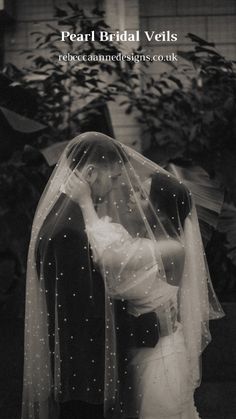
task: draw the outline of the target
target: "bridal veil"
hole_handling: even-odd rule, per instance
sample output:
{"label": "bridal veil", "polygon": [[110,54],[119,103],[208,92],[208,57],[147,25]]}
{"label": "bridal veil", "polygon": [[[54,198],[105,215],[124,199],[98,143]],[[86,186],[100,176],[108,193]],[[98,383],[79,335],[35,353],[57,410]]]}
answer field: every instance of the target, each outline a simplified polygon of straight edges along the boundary
{"label": "bridal veil", "polygon": [[[201,377],[200,359],[202,352],[210,341],[209,320],[222,317],[223,313],[215,295],[211,282],[201,238],[195,206],[191,193],[182,182],[157,165],[130,148],[100,133],[89,132],[78,136],[69,142],[53,172],[38,205],[33,224],[28,256],[26,292],[24,376],[22,419],[58,419],[59,403],[73,398],[94,403],[104,402],[104,417],[115,419],[138,415],[135,397],[142,398],[142,394],[135,396],[132,390],[132,378],[129,367],[133,356],[132,348],[135,344],[135,330],[129,327],[130,314],[137,317],[144,313],[155,312],[164,307],[165,324],[172,343],[173,355],[177,350],[171,312],[173,303],[177,312],[177,322],[182,328],[193,390],[199,385]],[[70,206],[74,196],[66,196],[64,188],[71,174],[82,173],[88,167],[102,168],[101,175],[97,180],[97,192],[92,195],[94,206],[101,222],[94,226],[86,226],[78,208],[78,218],[70,213]],[[88,330],[90,318],[85,316],[93,300],[99,297],[102,306],[104,327],[99,338],[104,340],[99,352],[102,358],[102,383],[96,383],[99,366],[93,365],[94,353],[88,343],[85,348],[84,331]],[[64,276],[59,267],[70,244],[70,235],[80,235],[84,245],[77,248],[72,239],[70,253],[80,266],[75,280]],[[83,367],[79,368],[74,354],[85,354],[91,361],[91,368],[85,381]],[[183,250],[181,258],[163,255],[162,248],[163,243],[167,247],[177,243]],[[60,226],[68,226],[68,236],[62,238],[59,253],[52,249]],[[66,359],[64,355],[74,338],[73,354]],[[98,288],[96,272],[101,276],[104,286],[102,293]],[[61,291],[67,289],[71,292],[69,305]],[[75,325],[72,335],[67,335],[73,321]],[[76,296],[84,293],[86,288],[87,300]],[[115,166],[119,171],[119,177],[114,171]]]}

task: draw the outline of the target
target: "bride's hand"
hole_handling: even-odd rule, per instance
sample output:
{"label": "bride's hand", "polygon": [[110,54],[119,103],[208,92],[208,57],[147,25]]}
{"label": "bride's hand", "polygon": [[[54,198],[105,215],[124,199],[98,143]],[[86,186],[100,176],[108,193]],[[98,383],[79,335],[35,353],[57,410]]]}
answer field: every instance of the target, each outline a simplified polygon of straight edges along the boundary
{"label": "bride's hand", "polygon": [[81,206],[86,203],[91,196],[91,189],[87,181],[83,178],[81,174],[77,172],[75,175],[75,173],[71,173],[65,185],[65,191],[68,196],[74,201],[80,204]]}
{"label": "bride's hand", "polygon": [[176,321],[177,323],[177,311],[172,301],[166,302],[163,306],[158,308],[157,313],[160,325],[160,336],[163,337],[168,335],[172,332],[175,332],[177,328]]}

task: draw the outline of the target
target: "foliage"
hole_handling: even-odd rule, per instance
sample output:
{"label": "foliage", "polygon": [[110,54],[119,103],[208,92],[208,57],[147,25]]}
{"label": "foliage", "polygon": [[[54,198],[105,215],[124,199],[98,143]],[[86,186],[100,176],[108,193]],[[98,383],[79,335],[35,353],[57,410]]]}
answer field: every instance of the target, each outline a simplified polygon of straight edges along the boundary
{"label": "foliage", "polygon": [[41,154],[35,149],[28,146],[21,152],[15,152],[11,159],[0,165],[0,225],[1,229],[0,250],[0,307],[11,293],[17,288],[17,293],[20,293],[23,300],[23,295],[26,265],[27,253],[33,216],[39,199],[51,171],[49,169]]}
{"label": "foliage", "polygon": [[[114,100],[114,96],[118,93],[114,90],[114,79],[122,74],[123,69],[120,61],[100,61],[96,60],[90,61],[60,61],[58,56],[89,55],[93,56],[104,55],[117,55],[121,48],[119,43],[111,41],[100,41],[99,32],[105,29],[109,34],[111,29],[104,20],[104,12],[97,8],[87,13],[79,7],[77,3],[68,2],[64,8],[55,7],[55,18],[52,23],[39,24],[39,31],[35,23],[35,30],[32,34],[32,47],[26,51],[22,51],[26,60],[24,68],[20,69],[11,64],[6,65],[0,75],[0,89],[1,93],[0,104],[13,111],[39,122],[48,128],[36,138],[33,144],[39,147],[44,147],[52,143],[70,138],[88,128],[92,121],[101,116],[102,105]],[[87,41],[73,42],[68,39],[64,42],[60,41],[62,29],[77,34],[95,32],[95,41]],[[127,63],[128,68],[132,68],[133,63]],[[124,85],[126,80],[122,76]]]}
{"label": "foliage", "polygon": [[37,106],[38,102],[37,93],[29,87],[27,85],[23,85],[20,81],[24,75],[23,71],[18,68],[14,65],[9,63],[4,66],[0,73],[0,106],[3,106],[10,110],[32,119],[34,119],[37,112]]}
{"label": "foliage", "polygon": [[[31,48],[21,52],[25,59],[25,65],[23,69],[19,69],[15,65],[7,64],[0,74],[0,104],[10,110],[35,120],[44,125],[47,129],[37,137],[33,144],[39,147],[44,147],[56,142],[71,138],[89,127],[93,127],[92,121],[97,120],[101,115],[101,106],[113,100],[116,95],[120,93],[119,88],[125,86],[135,64],[134,62],[126,62],[125,67],[127,71],[119,60],[100,60],[74,61],[70,58],[66,60],[60,60],[59,56],[69,57],[86,55],[95,57],[117,55],[122,49],[121,43],[113,41],[101,41],[99,34],[103,29],[112,34],[112,30],[104,19],[104,12],[97,7],[90,12],[86,12],[78,6],[77,2],[68,2],[64,8],[55,7],[55,15],[52,23],[36,23],[34,33],[32,31]],[[61,41],[61,30],[77,34],[94,33],[95,41],[85,41],[73,42],[68,39],[64,42]],[[118,77],[120,81],[119,86],[114,82]],[[140,51],[135,51],[138,55]]]}
{"label": "foliage", "polygon": [[[26,59],[32,64],[24,69],[24,74],[20,81],[35,91],[39,100],[37,119],[52,129],[49,134],[51,143],[55,139],[60,141],[71,137],[82,130],[87,120],[98,113],[98,109],[93,103],[106,103],[113,100],[113,93],[110,87],[109,77],[122,72],[121,64],[117,61],[59,61],[59,55],[97,55],[101,54],[105,55],[118,54],[120,45],[111,41],[105,41],[101,42],[98,33],[103,30],[111,31],[109,27],[104,20],[104,13],[95,8],[89,15],[76,4],[68,2],[68,7],[62,9],[57,7],[55,15],[56,20],[51,23],[46,24],[43,30],[33,32],[34,42],[32,49],[26,52]],[[62,29],[71,33],[82,34],[94,31],[95,35],[95,42],[89,41],[73,42],[68,39],[64,42],[60,41]]]}
{"label": "foliage", "polygon": [[148,75],[142,77],[142,83],[129,79],[130,83],[122,92],[128,97],[128,113],[132,110],[138,111],[139,121],[143,124],[150,140],[150,148],[165,152],[162,159],[167,161],[179,158],[183,160],[190,159],[196,163],[204,164],[209,172],[217,173],[219,160],[218,155],[229,149],[235,150],[236,123],[234,118],[236,107],[236,74],[233,62],[226,59],[216,50],[212,43],[208,43],[190,33],[189,36],[196,44],[193,50],[186,52],[179,51],[179,57],[184,58],[177,65],[171,64],[170,71],[162,74],[156,79]]}
{"label": "foliage", "polygon": [[[0,240],[0,304],[2,295],[4,301],[12,287],[12,280],[8,283],[6,272],[10,273],[12,278],[24,278],[27,252],[33,215],[42,190],[47,181],[50,170],[47,163],[37,150],[71,138],[85,129],[89,120],[100,117],[100,107],[113,99],[114,90],[111,83],[123,70],[119,61],[90,61],[84,62],[59,61],[57,56],[66,54],[87,55],[107,55],[118,54],[120,47],[118,43],[107,41],[101,43],[98,38],[98,33],[102,30],[110,31],[109,27],[104,20],[104,13],[95,8],[90,14],[86,14],[76,3],[68,2],[67,7],[63,8],[55,8],[55,20],[51,23],[42,26],[32,34],[32,49],[22,52],[26,59],[25,67],[21,70],[12,64],[6,65],[0,73],[0,120],[2,135],[0,147],[1,162],[0,169],[0,193],[1,197],[0,214],[0,223],[4,239]],[[96,42],[60,42],[61,30],[66,30],[72,33],[88,33],[94,30]]]}
{"label": "foliage", "polygon": [[7,65],[0,73],[0,125],[1,131],[0,154],[0,161],[7,161],[16,150],[22,150],[25,144],[29,143],[33,144],[37,144],[38,140],[47,127],[39,122],[35,121],[35,119],[37,112],[37,95],[28,87],[17,81],[18,78],[22,76],[22,72],[12,65]]}

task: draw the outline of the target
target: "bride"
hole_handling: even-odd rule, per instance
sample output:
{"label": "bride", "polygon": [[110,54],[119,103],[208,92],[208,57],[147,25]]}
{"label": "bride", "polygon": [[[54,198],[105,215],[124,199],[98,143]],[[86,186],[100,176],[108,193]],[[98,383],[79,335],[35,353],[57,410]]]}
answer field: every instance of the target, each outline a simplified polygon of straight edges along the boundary
{"label": "bride", "polygon": [[[104,295],[105,315],[104,386],[103,390],[104,416],[109,419],[131,418],[146,419],[199,419],[193,397],[195,388],[200,384],[200,359],[202,351],[210,341],[209,319],[222,317],[222,313],[211,284],[202,244],[195,208],[188,190],[171,175],[133,150],[110,138],[98,133],[87,133],[75,138],[65,150],[54,172],[42,199],[34,223],[29,261],[31,269],[29,277],[26,325],[25,394],[22,401],[31,406],[31,412],[38,411],[38,416],[33,413],[29,417],[42,419],[57,418],[56,407],[61,396],[62,374],[70,374],[70,366],[74,359],[60,363],[60,347],[70,343],[61,341],[60,320],[59,288],[55,288],[55,309],[53,313],[53,351],[49,349],[47,337],[51,319],[47,309],[47,292],[43,272],[40,277],[41,285],[38,294],[34,262],[35,248],[43,221],[52,210],[53,206],[58,202],[50,231],[53,235],[61,224],[70,225],[68,232],[77,231],[87,239],[88,245],[84,246],[84,260],[78,271],[78,275],[85,280],[84,287],[91,289],[90,296],[93,301],[93,293],[97,288],[95,272],[100,272],[105,286]],[[73,201],[79,209],[78,218],[71,218],[66,210]],[[50,405],[54,416],[42,412],[48,398],[53,399]],[[61,256],[68,245],[69,236],[65,233],[61,250]],[[75,333],[78,344],[84,333],[83,324]],[[139,334],[144,316],[153,320],[145,324],[144,334]],[[73,258],[80,260],[79,249],[73,246]],[[77,312],[73,307],[73,316],[80,315],[80,306]],[[27,350],[30,346],[35,348],[35,354]],[[136,323],[128,323],[131,317],[136,319]],[[112,149],[113,161],[107,151]],[[61,194],[67,197],[60,203]],[[55,282],[63,280],[56,276]],[[89,272],[83,272],[87,265]],[[91,369],[95,360],[91,359]],[[56,265],[61,263],[57,258]]]}
{"label": "bride", "polygon": [[[128,299],[128,311],[132,314],[138,316],[146,312],[157,311],[162,306],[169,305],[177,311],[177,300],[178,286],[169,284],[160,277],[157,259],[161,254],[166,273],[170,271],[170,259],[178,270],[178,276],[174,279],[180,282],[184,260],[184,246],[176,240],[164,238],[158,242],[149,238],[142,238],[138,235],[132,237],[130,233],[119,223],[114,223],[107,217],[99,218],[95,210],[91,197],[89,185],[77,174],[76,178],[71,177],[66,187],[67,193],[72,194],[82,208],[87,233],[92,250],[95,263],[99,265],[105,279],[108,294],[116,299]],[[141,419],[188,419],[199,418],[193,402],[193,384],[191,380],[190,373],[181,324],[176,320],[169,335],[161,338],[155,348],[142,348],[131,350],[128,370],[128,383],[125,387],[131,389],[126,408],[129,417],[137,416]],[[132,195],[127,203],[129,222],[130,226],[136,222],[135,206]],[[140,200],[140,204],[145,210],[147,200],[143,196]]]}

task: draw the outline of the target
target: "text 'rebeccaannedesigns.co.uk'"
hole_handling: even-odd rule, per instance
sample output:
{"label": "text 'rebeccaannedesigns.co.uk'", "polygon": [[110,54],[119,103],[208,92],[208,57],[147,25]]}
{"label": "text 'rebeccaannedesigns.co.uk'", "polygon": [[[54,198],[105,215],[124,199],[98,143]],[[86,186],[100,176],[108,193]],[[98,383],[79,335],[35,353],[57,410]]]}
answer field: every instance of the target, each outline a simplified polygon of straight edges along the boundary
{"label": "text 'rebeccaannedesigns.co.uk'", "polygon": [[147,54],[125,54],[119,53],[115,55],[89,54],[76,54],[72,53],[60,54],[58,56],[58,60],[62,62],[132,62],[136,63],[143,62],[174,62],[178,61],[178,55],[173,52],[168,54],[151,54],[153,55]]}

